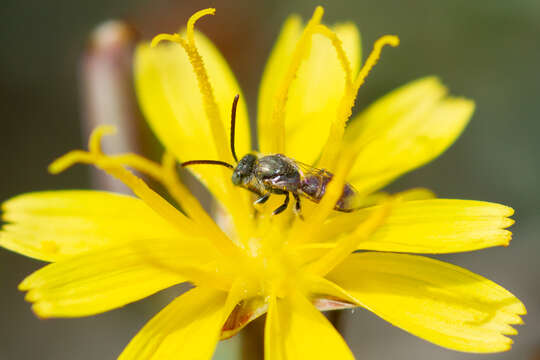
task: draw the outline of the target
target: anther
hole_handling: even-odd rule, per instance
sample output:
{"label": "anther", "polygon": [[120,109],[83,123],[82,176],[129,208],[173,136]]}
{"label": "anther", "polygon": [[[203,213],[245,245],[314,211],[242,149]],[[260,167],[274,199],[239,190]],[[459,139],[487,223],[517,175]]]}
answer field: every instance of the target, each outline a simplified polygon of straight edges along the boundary
{"label": "anther", "polygon": [[204,108],[207,117],[210,123],[210,126],[217,149],[217,153],[226,153],[227,146],[225,139],[225,130],[220,119],[220,113],[208,75],[204,62],[195,44],[195,34],[194,27],[196,22],[201,18],[207,15],[215,15],[215,9],[209,8],[197,12],[191,16],[187,23],[186,32],[187,41],[180,34],[160,34],[154,37],[151,43],[153,47],[157,45],[162,41],[171,41],[177,43],[182,46],[188,57],[190,63],[195,74],[201,95]]}
{"label": "anther", "polygon": [[194,27],[196,22],[201,18],[207,15],[215,15],[215,8],[207,8],[209,9],[204,9],[197,12],[190,17],[187,24],[187,29],[186,29],[188,41],[193,47],[194,43]]}
{"label": "anther", "polygon": [[352,113],[357,94],[369,73],[379,60],[382,49],[385,45],[389,45],[395,47],[399,45],[399,37],[392,35],[385,35],[377,40],[374,45],[373,49],[366,61],[360,70],[352,88],[346,88],[344,95],[339,106],[336,120],[332,124],[328,140],[325,146],[319,162],[319,166],[327,166],[334,163],[339,153],[339,144],[341,143],[346,123]]}

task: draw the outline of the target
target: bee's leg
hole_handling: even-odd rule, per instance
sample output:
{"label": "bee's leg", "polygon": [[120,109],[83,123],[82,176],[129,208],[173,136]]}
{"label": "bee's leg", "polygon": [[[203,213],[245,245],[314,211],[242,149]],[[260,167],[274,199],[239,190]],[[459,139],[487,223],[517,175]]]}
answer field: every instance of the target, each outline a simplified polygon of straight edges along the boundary
{"label": "bee's leg", "polygon": [[284,190],[283,195],[284,193],[285,197],[284,203],[273,211],[273,215],[276,215],[282,212],[288,207],[289,199],[289,192],[285,192]]}
{"label": "bee's leg", "polygon": [[295,203],[295,211],[298,216],[301,220],[304,220],[303,216],[301,212],[301,205],[300,198],[297,193],[293,193],[294,198],[296,202]]}
{"label": "bee's leg", "polygon": [[270,193],[267,193],[263,195],[256,200],[255,200],[253,204],[263,204],[269,199],[270,195]]}

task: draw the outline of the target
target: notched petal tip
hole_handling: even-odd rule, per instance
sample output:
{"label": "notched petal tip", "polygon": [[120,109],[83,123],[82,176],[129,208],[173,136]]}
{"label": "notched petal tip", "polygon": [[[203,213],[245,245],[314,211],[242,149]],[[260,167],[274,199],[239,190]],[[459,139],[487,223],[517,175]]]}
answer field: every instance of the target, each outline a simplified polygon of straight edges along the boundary
{"label": "notched petal tip", "polygon": [[32,281],[31,276],[33,275],[28,275],[20,284],[19,282],[18,289],[20,291],[29,291],[32,287]]}
{"label": "notched petal tip", "polygon": [[[493,353],[509,350],[513,340],[504,335],[514,335],[518,332],[511,326],[522,323],[520,316],[526,312],[523,303],[511,293],[493,282],[459,267],[428,258],[411,255],[367,252],[353,255],[343,264],[330,274],[329,278],[357,298],[359,305],[369,309],[391,323],[413,334],[440,346],[458,351],[474,353]],[[358,272],[364,274],[360,281],[357,276]],[[398,308],[394,307],[397,302],[403,305]]]}
{"label": "notched petal tip", "polygon": [[510,217],[514,215],[515,214],[515,210],[511,207],[503,205],[502,205],[504,208],[503,216]]}
{"label": "notched petal tip", "polygon": [[500,246],[508,247],[509,246],[513,236],[512,232],[509,230],[504,230],[514,225],[515,221],[514,219],[508,218],[514,214],[514,209],[508,206],[500,205],[500,217],[501,215],[500,222],[498,228],[499,230]]}
{"label": "notched petal tip", "polygon": [[[37,303],[42,296],[38,290],[33,290],[29,288],[28,289],[24,289],[24,291],[28,291],[25,296],[25,301],[32,303]],[[19,288],[19,290],[23,290],[21,289]]]}
{"label": "notched petal tip", "polygon": [[506,247],[508,247],[509,246],[512,239],[512,233],[509,231],[504,231],[503,235],[501,237],[501,241],[500,245]]}
{"label": "notched petal tip", "polygon": [[19,286],[19,290],[28,291],[25,296],[25,301],[31,303],[31,308],[34,313],[38,318],[43,319],[54,317],[53,312],[54,305],[49,302],[45,301],[39,301],[42,299],[42,295],[38,290],[32,289],[29,285],[22,288],[23,282]]}
{"label": "notched petal tip", "polygon": [[38,303],[34,303],[31,308],[34,313],[38,318],[43,320],[46,319],[53,317],[49,315],[52,306],[50,303],[40,302]]}
{"label": "notched petal tip", "polygon": [[518,324],[520,325],[524,323],[521,317],[527,314],[526,306],[517,298],[513,296],[511,299],[513,301],[503,309],[508,315],[512,315],[507,318],[507,323],[512,324]]}
{"label": "notched petal tip", "polygon": [[6,212],[10,210],[9,209],[14,200],[20,196],[20,195],[11,198],[1,203],[0,204],[0,209],[1,213],[0,214],[0,218],[1,220],[5,220],[4,215],[5,217]]}
{"label": "notched petal tip", "polygon": [[510,305],[506,308],[501,310],[502,315],[500,317],[499,323],[494,325],[495,329],[503,338],[506,343],[507,347],[501,349],[496,351],[485,351],[488,352],[507,351],[511,349],[511,345],[515,342],[513,339],[508,337],[508,335],[513,336],[518,335],[518,330],[513,326],[519,325],[523,325],[524,323],[522,316],[527,313],[526,309],[523,303],[518,299],[514,298],[514,303]]}

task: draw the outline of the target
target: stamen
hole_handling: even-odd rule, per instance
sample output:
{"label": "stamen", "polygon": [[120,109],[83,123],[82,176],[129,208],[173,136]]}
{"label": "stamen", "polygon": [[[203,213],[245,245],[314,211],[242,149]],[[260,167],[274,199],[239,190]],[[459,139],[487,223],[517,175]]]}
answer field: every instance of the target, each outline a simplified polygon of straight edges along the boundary
{"label": "stamen", "polygon": [[[360,71],[354,85],[355,93],[357,93],[359,89],[364,82],[371,69],[375,66],[379,59],[383,47],[387,45],[394,47],[397,47],[399,44],[399,37],[392,35],[385,35],[380,38],[375,42],[374,47]],[[351,111],[354,104],[354,102],[351,106]]]}
{"label": "stamen", "polygon": [[161,182],[165,182],[165,178],[163,170],[161,166],[152,161],[135,154],[131,153],[124,153],[126,154],[112,155],[107,157],[112,162],[116,163],[121,166],[126,166],[148,175]]}
{"label": "stamen", "polygon": [[101,145],[101,140],[103,136],[115,134],[117,131],[116,127],[108,125],[102,125],[104,126],[99,126],[90,134],[88,147],[90,152],[97,154],[102,154]]}
{"label": "stamen", "polygon": [[162,167],[172,173],[176,174],[176,159],[172,153],[168,151],[167,151],[163,154],[162,159]]}
{"label": "stamen", "polygon": [[187,55],[197,79],[202,98],[204,109],[210,123],[210,127],[217,149],[217,153],[224,157],[228,153],[225,130],[220,118],[220,113],[206,69],[204,62],[195,44],[194,33],[194,27],[196,22],[201,18],[207,15],[215,15],[215,9],[210,8],[199,11],[192,15],[188,21],[186,31],[187,41],[178,34],[159,34],[151,41],[151,46],[156,47],[160,42],[165,40],[175,42],[182,46]]}
{"label": "stamen", "polygon": [[172,154],[166,152],[163,156],[161,165],[135,154],[128,153],[111,156],[108,157],[108,161],[115,164],[120,167],[125,166],[132,168],[153,178],[163,184],[167,191],[189,216],[196,222],[203,224],[213,221],[212,220],[197,200],[178,178],[178,174],[176,170],[176,160]]}
{"label": "stamen", "polygon": [[329,137],[318,165],[321,167],[327,167],[335,162],[338,155],[346,124],[352,113],[358,91],[365,81],[366,78],[379,59],[382,49],[385,45],[389,45],[395,47],[399,45],[399,37],[392,35],[385,35],[377,40],[372,51],[359,72],[354,84],[350,89],[346,87],[344,95],[338,109],[336,118],[331,127]]}
{"label": "stamen", "polygon": [[201,18],[207,15],[215,15],[215,8],[208,8],[199,11],[192,15],[189,19],[187,25],[187,29],[186,29],[188,41],[193,47],[194,45],[194,26],[197,21]]}
{"label": "stamen", "polygon": [[[152,46],[156,46],[161,41],[165,40],[172,41],[181,45],[188,57],[197,80],[202,99],[204,110],[209,122],[209,127],[211,131],[217,154],[221,157],[229,156],[229,159],[225,159],[229,163],[233,162],[232,154],[229,152],[225,127],[221,119],[220,112],[218,107],[204,62],[195,44],[195,39],[194,28],[195,24],[201,17],[215,14],[215,9],[206,9],[198,12],[191,16],[187,24],[186,33],[187,40],[176,34],[172,35],[166,34],[162,34],[155,37],[152,42]],[[237,224],[236,228],[239,232],[238,237],[243,240],[249,238],[249,230],[252,226],[252,222],[247,212],[248,208],[238,207],[230,207],[229,210],[233,213],[232,217]],[[225,195],[229,197],[229,204],[238,201],[236,193],[231,182],[224,182],[223,187],[225,191]]]}
{"label": "stamen", "polygon": [[306,26],[302,35],[297,44],[294,52],[292,56],[290,65],[279,90],[276,95],[272,119],[273,127],[276,134],[272,153],[285,153],[285,109],[289,91],[293,81],[295,78],[302,61],[307,54],[311,44],[311,37],[314,32],[315,28],[320,22],[324,12],[323,7],[317,6],[312,17]]}
{"label": "stamen", "polygon": [[78,163],[89,164],[93,164],[96,157],[86,151],[78,150],[74,150],[67,153],[59,158],[55,160],[49,165],[48,169],[49,173],[55,175],[60,173]]}
{"label": "stamen", "polygon": [[[195,234],[200,234],[201,227],[197,226],[154,191],[142,180],[122,166],[126,165],[149,175],[164,183],[167,188],[171,190],[171,194],[178,200],[180,205],[185,205],[185,209],[193,212],[193,216],[200,216],[199,221],[205,220],[205,226],[202,231],[208,231],[209,235],[217,249],[227,256],[234,256],[240,250],[215,226],[208,226],[208,224],[215,225],[197,201],[172,173],[173,169],[164,170],[162,166],[133,154],[123,154],[112,157],[102,154],[100,140],[104,135],[115,132],[115,128],[110,126],[100,126],[94,130],[90,137],[89,144],[89,152],[79,150],[71,151],[53,162],[49,167],[49,171],[54,174],[61,172],[77,163],[92,164],[121,181],[127,186],[142,200],[155,211],[179,229]],[[165,155],[163,162],[169,166],[175,166],[169,155]]]}
{"label": "stamen", "polygon": [[60,172],[77,163],[92,164],[118,179],[131,189],[134,193],[158,213],[175,225],[181,228],[185,227],[189,231],[194,231],[193,224],[189,222],[187,218],[182,215],[178,211],[151,189],[140,179],[128,171],[117,166],[111,166],[111,163],[107,164],[107,160],[98,154],[81,151],[72,151],[54,161],[49,167],[50,172],[54,174]]}
{"label": "stamen", "polygon": [[168,41],[183,44],[181,43],[185,43],[185,40],[178,34],[167,34],[164,33],[156,35],[151,42],[151,46],[152,48],[156,47],[163,41]]}
{"label": "stamen", "polygon": [[[162,182],[165,186],[170,194],[183,209],[187,212],[189,216],[197,222],[203,224],[211,223],[214,228],[214,222],[195,197],[178,178],[178,173],[176,167],[176,158],[169,152],[165,152],[163,155],[161,164],[162,176]],[[215,230],[220,232],[216,225]]]}
{"label": "stamen", "polygon": [[345,77],[345,81],[346,91],[352,90],[353,83],[352,80],[352,72],[350,62],[343,48],[343,44],[335,32],[334,32],[326,26],[321,23],[314,28],[314,32],[322,35],[329,39],[334,47],[337,54],[338,59],[341,65],[344,72]]}

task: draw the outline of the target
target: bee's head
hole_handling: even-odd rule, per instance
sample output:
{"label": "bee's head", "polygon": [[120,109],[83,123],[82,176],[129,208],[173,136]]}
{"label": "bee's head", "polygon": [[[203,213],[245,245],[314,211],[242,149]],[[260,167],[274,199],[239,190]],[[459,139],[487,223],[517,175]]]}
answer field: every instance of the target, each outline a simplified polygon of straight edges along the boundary
{"label": "bee's head", "polygon": [[232,177],[232,181],[234,185],[239,185],[247,178],[252,174],[255,163],[257,158],[254,154],[248,154],[241,158],[233,172]]}

